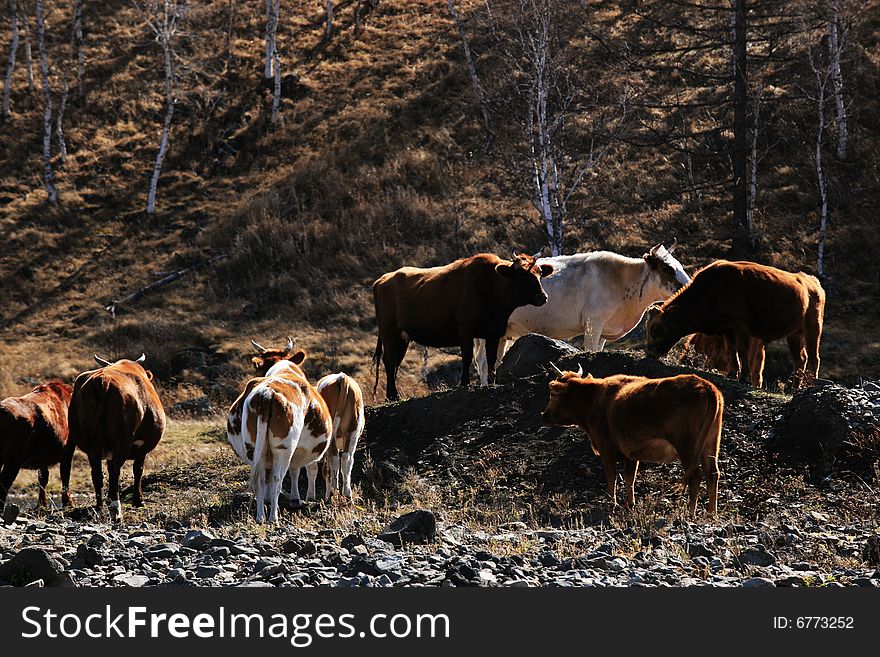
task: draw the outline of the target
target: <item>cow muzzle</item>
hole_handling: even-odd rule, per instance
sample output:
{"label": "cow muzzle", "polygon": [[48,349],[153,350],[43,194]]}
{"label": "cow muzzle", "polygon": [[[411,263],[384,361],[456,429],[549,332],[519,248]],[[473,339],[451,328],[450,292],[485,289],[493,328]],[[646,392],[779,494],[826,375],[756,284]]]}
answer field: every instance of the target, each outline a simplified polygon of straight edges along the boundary
{"label": "cow muzzle", "polygon": [[541,292],[543,293],[538,294],[533,298],[532,305],[538,306],[542,306],[546,303],[548,299],[548,294]]}

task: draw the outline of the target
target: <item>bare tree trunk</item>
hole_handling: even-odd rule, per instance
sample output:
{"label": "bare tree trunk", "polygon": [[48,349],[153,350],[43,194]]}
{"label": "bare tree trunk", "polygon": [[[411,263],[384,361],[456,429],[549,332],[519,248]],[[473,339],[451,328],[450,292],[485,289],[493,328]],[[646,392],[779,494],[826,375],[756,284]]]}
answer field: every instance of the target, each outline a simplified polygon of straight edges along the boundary
{"label": "bare tree trunk", "polygon": [[759,160],[758,149],[758,139],[760,128],[760,107],[761,103],[762,89],[758,89],[753,100],[753,118],[750,161],[750,178],[748,202],[747,219],[748,234],[751,244],[754,245],[754,213],[756,204],[757,188],[757,173]]}
{"label": "bare tree trunk", "polygon": [[225,38],[225,71],[228,78],[231,75],[233,58],[232,49],[232,37],[236,12],[236,0],[229,0],[228,20]]}
{"label": "bare tree trunk", "polygon": [[85,64],[84,41],[82,27],[82,13],[84,0],[76,0],[74,12],[74,21],[73,30],[77,61],[77,92],[81,97],[83,94],[83,81],[85,69]]}
{"label": "bare tree trunk", "polygon": [[54,180],[54,175],[51,163],[52,100],[49,84],[49,76],[48,61],[45,44],[45,25],[43,0],[36,0],[36,6],[38,37],[38,46],[40,58],[40,69],[44,100],[44,124],[43,147],[44,171],[44,182],[48,195],[50,203],[57,204],[58,195]]}
{"label": "bare tree trunk", "polygon": [[273,94],[271,121],[273,125],[277,125],[279,114],[281,94],[281,75],[280,58],[277,47],[277,26],[279,21],[280,11],[280,0],[274,0],[273,13],[272,21],[276,31],[272,39],[273,50],[272,55],[274,83]]}
{"label": "bare tree trunk", "polygon": [[360,34],[361,28],[361,22],[362,0],[357,0],[356,3],[354,18],[354,32],[357,37]]}
{"label": "bare tree trunk", "polygon": [[744,259],[751,255],[751,240],[748,225],[747,212],[748,208],[747,149],[748,130],[747,93],[747,65],[746,34],[747,0],[734,0],[734,33],[733,56],[735,68],[733,95],[734,116],[733,127],[734,136],[733,151],[733,249],[735,257]]}
{"label": "bare tree trunk", "polygon": [[273,0],[265,0],[266,14],[266,34],[265,53],[264,78],[268,79],[273,77],[273,68],[274,52],[276,47],[275,40],[277,29],[275,18],[276,14],[273,7]]}
{"label": "bare tree trunk", "polygon": [[17,0],[10,0],[10,5],[11,39],[7,71],[4,83],[2,102],[2,121],[8,120],[11,88],[19,43]]}
{"label": "bare tree trunk", "polygon": [[151,216],[155,211],[155,205],[158,181],[161,173],[162,165],[168,146],[175,104],[174,93],[173,40],[175,32],[177,13],[176,15],[177,5],[170,0],[164,0],[164,6],[162,20],[157,30],[157,35],[162,46],[164,59],[165,79],[166,110],[159,150],[156,158],[149,188],[146,213]]}
{"label": "bare tree trunk", "polygon": [[848,155],[847,146],[847,122],[841,66],[842,40],[839,29],[840,16],[838,5],[835,1],[832,5],[832,15],[828,24],[828,45],[832,78],[834,89],[834,94],[838,125],[837,157],[841,160],[846,160]]}
{"label": "bare tree trunk", "polygon": [[810,52],[811,64],[816,77],[816,92],[815,101],[818,120],[814,156],[820,201],[820,222],[818,244],[817,273],[821,278],[825,273],[824,258],[825,254],[828,212],[827,173],[823,163],[822,151],[824,144],[826,91],[827,85],[827,72],[814,62]]}
{"label": "bare tree trunk", "polygon": [[474,95],[479,107],[486,135],[485,137],[484,152],[488,151],[494,136],[491,126],[490,117],[484,91],[479,79],[461,18],[456,6],[455,0],[448,0],[448,7],[458,31],[470,78]]}
{"label": "bare tree trunk", "polygon": [[33,69],[32,49],[31,42],[29,24],[29,18],[30,14],[28,0],[23,0],[23,14],[21,17],[21,23],[24,29],[25,51],[25,58],[27,77],[28,89],[29,93],[34,93],[35,87]]}
{"label": "bare tree trunk", "polygon": [[70,72],[73,65],[73,60],[76,54],[77,44],[78,21],[81,14],[81,0],[76,0],[72,22],[70,40],[68,44],[68,54],[64,65],[63,80],[63,87],[56,122],[56,134],[59,145],[61,160],[62,164],[66,162],[68,153],[63,128],[63,119],[69,97],[70,83]]}
{"label": "bare tree trunk", "polygon": [[325,34],[324,39],[329,42],[332,35],[332,27],[334,15],[334,5],[333,0],[327,0],[326,5],[326,17]]}

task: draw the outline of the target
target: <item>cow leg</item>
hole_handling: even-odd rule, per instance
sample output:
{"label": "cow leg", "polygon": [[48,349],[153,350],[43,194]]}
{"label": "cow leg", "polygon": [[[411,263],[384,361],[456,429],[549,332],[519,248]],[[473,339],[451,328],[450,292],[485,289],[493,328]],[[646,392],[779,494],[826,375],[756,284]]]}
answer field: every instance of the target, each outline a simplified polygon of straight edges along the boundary
{"label": "cow leg", "polygon": [[68,441],[64,449],[59,467],[62,486],[62,506],[66,508],[71,506],[72,502],[69,490],[69,485],[72,463],[75,447],[72,441]]}
{"label": "cow leg", "polygon": [[474,339],[474,361],[481,387],[488,385],[488,377],[487,360],[486,343],[484,339]]}
{"label": "cow leg", "polygon": [[[467,387],[470,382],[470,369],[473,358],[473,338],[462,339],[461,348],[462,372],[460,382],[460,387]],[[487,368],[489,384],[494,383],[494,362],[490,364],[487,362]],[[487,360],[489,360],[489,342],[487,339]],[[497,350],[497,341],[494,346]]]}
{"label": "cow leg", "polygon": [[382,341],[383,345],[383,361],[386,373],[386,396],[388,400],[394,401],[399,400],[399,393],[396,386],[396,378],[400,365],[404,358],[408,348],[409,342],[398,337],[390,339],[383,337]]}
{"label": "cow leg", "polygon": [[93,486],[95,493],[95,507],[100,516],[103,504],[103,467],[100,455],[94,456],[90,455],[89,458]]}
{"label": "cow leg", "polygon": [[625,488],[625,507],[630,510],[634,508],[635,499],[634,494],[634,485],[639,465],[639,461],[635,460],[625,459],[623,472]]}
{"label": "cow leg", "polygon": [[344,452],[341,455],[342,490],[344,496],[352,500],[351,476],[354,462],[354,453]]}
{"label": "cow leg", "polygon": [[134,459],[132,467],[134,480],[133,506],[138,507],[143,506],[142,483],[142,479],[146,455],[142,455]]}
{"label": "cow leg", "polygon": [[804,343],[806,354],[805,375],[806,385],[814,385],[818,377],[820,362],[819,350],[822,328],[822,318],[818,317],[811,317],[808,315],[804,330]]}
{"label": "cow leg", "polygon": [[787,336],[786,341],[789,349],[793,364],[792,387],[795,391],[799,388],[803,380],[806,357],[803,335],[799,334]]}
{"label": "cow leg", "polygon": [[268,490],[267,492],[270,509],[268,521],[273,524],[278,523],[279,509],[279,499],[281,491],[281,487],[285,471],[289,464],[285,464],[283,459],[277,452],[273,456],[273,464],[268,476]]}
{"label": "cow leg", "polygon": [[738,375],[738,379],[743,382],[750,382],[750,364],[749,360],[750,350],[750,337],[748,334],[738,333],[736,336],[736,349],[739,362]]}
{"label": "cow leg", "polygon": [[497,338],[490,338],[485,341],[487,361],[488,380],[490,384],[495,384],[495,371],[499,349],[500,340]]}
{"label": "cow leg", "polygon": [[763,372],[765,364],[765,346],[763,342],[758,340],[753,340],[750,345],[749,364],[751,382],[754,388],[763,388]]}
{"label": "cow leg", "polygon": [[121,470],[124,460],[118,457],[108,461],[108,478],[109,482],[108,491],[109,510],[112,522],[123,522],[123,513],[119,493],[119,481]]}
{"label": "cow leg", "polygon": [[709,497],[708,508],[709,513],[713,516],[717,514],[717,502],[720,473],[717,461],[717,457],[713,455],[705,455],[701,461],[701,468],[703,476],[707,482],[708,493]]}
{"label": "cow leg", "polygon": [[316,480],[319,468],[318,461],[314,461],[306,465],[306,468],[308,484],[306,498],[307,502],[316,499]]}
{"label": "cow leg", "polygon": [[583,347],[585,351],[596,352],[601,350],[600,344],[603,343],[602,338],[602,323],[597,321],[592,318],[588,318],[584,323],[583,329],[584,333],[584,342]]}
{"label": "cow leg", "polygon": [[328,450],[325,456],[325,500],[329,500],[332,496],[332,492],[338,489],[339,485],[340,469],[340,456],[333,445]]}
{"label": "cow leg", "polygon": [[301,468],[297,467],[289,467],[290,483],[290,492],[289,497],[293,505],[298,506],[301,502],[299,491],[299,481]]}
{"label": "cow leg", "polygon": [[741,369],[741,365],[738,354],[736,339],[733,335],[725,335],[725,344],[728,354],[729,369],[728,374],[728,378],[739,379]]}
{"label": "cow leg", "polygon": [[22,464],[16,461],[14,462],[6,462],[3,466],[0,472],[0,511],[5,507],[5,503],[9,490],[17,477]]}
{"label": "cow leg", "polygon": [[39,492],[38,493],[38,506],[43,509],[48,509],[48,505],[46,488],[49,480],[49,471],[48,467],[44,466],[39,468],[38,475]]}
{"label": "cow leg", "polygon": [[608,489],[608,493],[611,501],[612,508],[616,508],[617,504],[616,499],[617,463],[616,455],[609,455],[607,454],[602,456],[602,457]]}
{"label": "cow leg", "polygon": [[688,509],[692,518],[696,515],[696,510],[699,494],[700,484],[702,480],[701,467],[696,467],[687,481],[689,498]]}

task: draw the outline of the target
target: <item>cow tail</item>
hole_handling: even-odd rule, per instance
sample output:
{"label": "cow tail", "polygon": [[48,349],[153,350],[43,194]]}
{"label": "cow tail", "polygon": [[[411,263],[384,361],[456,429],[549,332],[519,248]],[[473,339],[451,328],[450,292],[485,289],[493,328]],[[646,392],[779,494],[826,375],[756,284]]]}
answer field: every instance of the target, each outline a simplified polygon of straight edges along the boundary
{"label": "cow tail", "polygon": [[380,334],[377,338],[377,342],[375,351],[372,360],[373,365],[375,369],[375,377],[373,393],[375,395],[378,387],[379,375],[379,367],[382,355],[382,340]]}
{"label": "cow tail", "polygon": [[701,465],[704,452],[710,445],[720,441],[724,404],[723,397],[710,394],[708,398],[704,422],[694,444],[694,453],[692,454],[691,465],[681,481],[686,484],[694,473]]}
{"label": "cow tail", "polygon": [[[257,392],[244,406],[242,418],[242,424],[243,432],[247,431],[247,418],[248,412],[257,412],[256,432],[249,484],[252,493],[256,493],[259,480],[264,474],[268,460],[269,447],[268,442],[268,428],[272,414],[274,393],[269,389]],[[255,405],[255,408],[250,408],[251,404]]]}

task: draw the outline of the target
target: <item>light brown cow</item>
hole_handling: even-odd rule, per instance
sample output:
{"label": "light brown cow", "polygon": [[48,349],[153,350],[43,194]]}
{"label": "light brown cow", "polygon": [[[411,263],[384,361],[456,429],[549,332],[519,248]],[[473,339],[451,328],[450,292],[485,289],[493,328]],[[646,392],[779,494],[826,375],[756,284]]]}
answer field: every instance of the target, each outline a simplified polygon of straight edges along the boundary
{"label": "light brown cow", "polygon": [[[704,358],[706,367],[731,375],[736,377],[736,365],[730,362],[730,348],[726,336],[714,336],[697,333],[686,337],[682,344],[682,351],[678,362],[683,363],[687,360],[690,350]],[[765,345],[758,338],[750,338],[748,362],[750,374],[750,379],[753,386],[760,389],[763,385],[763,377],[765,358]]]}
{"label": "light brown cow", "polygon": [[[282,479],[287,470],[296,475],[302,467],[306,467],[309,481],[306,499],[314,499],[318,465],[328,448],[332,434],[332,421],[326,403],[317,391],[308,381],[299,366],[305,358],[305,352],[299,350],[291,358],[279,360],[266,372],[266,376],[252,379],[246,384],[245,390],[233,404],[227,419],[227,438],[239,457],[251,466],[250,486],[256,497],[256,518],[259,523],[266,520],[265,506],[268,501],[270,507],[268,522],[277,522]],[[292,485],[292,498],[295,503],[300,501],[297,478]]]}
{"label": "light brown cow", "polygon": [[146,455],[156,447],[163,435],[166,423],[164,409],[152,382],[153,374],[141,366],[146,357],[142,354],[136,361],[123,359],[112,363],[95,356],[101,368],[81,373],[75,381],[68,414],[70,434],[61,467],[63,504],[70,505],[69,486],[70,470],[74,451],[78,447],[88,456],[96,500],[96,508],[101,511],[103,482],[102,461],[108,460],[109,489],[108,493],[111,518],[120,521],[124,518],[119,498],[119,478],[122,465],[126,460],[133,460],[134,487],[133,504],[140,507],[143,503],[141,483]]}
{"label": "light brown cow", "polygon": [[652,357],[663,356],[682,337],[696,332],[727,337],[730,363],[736,363],[735,370],[741,380],[749,380],[750,368],[748,357],[751,337],[765,343],[785,338],[794,364],[793,384],[796,389],[803,382],[813,383],[818,376],[820,360],[819,349],[824,319],[825,293],[818,279],[802,272],[792,273],[752,262],[732,262],[720,260],[713,263],[696,273],[692,281],[664,303],[650,307],[646,313],[647,354]]}
{"label": "light brown cow", "polygon": [[365,425],[365,413],[362,390],[354,379],[343,373],[324,376],[317,384],[317,389],[326,402],[333,421],[333,439],[325,457],[324,474],[326,490],[324,499],[329,499],[334,490],[340,489],[345,497],[352,499],[351,476],[356,448]]}
{"label": "light brown cow", "polygon": [[707,480],[710,514],[716,514],[719,477],[718,460],[724,403],[719,389],[701,377],[689,374],[657,379],[635,376],[617,375],[604,378],[582,377],[580,372],[557,370],[559,377],[550,383],[550,400],[541,417],[546,423],[559,426],[579,426],[585,430],[595,453],[602,459],[612,504],[616,506],[617,460],[624,458],[625,506],[630,509],[634,504],[634,487],[639,461],[662,463],[680,461],[685,471],[684,480],[688,485],[690,514],[695,515],[701,478]]}
{"label": "light brown cow", "polygon": [[61,461],[68,438],[68,409],[72,390],[70,386],[58,380],[53,380],[37,386],[30,393],[17,397],[9,397],[0,402],[0,511],[4,508],[8,492],[21,469],[38,469],[39,493],[38,503],[40,507],[47,507],[46,487],[49,476],[49,467]]}

